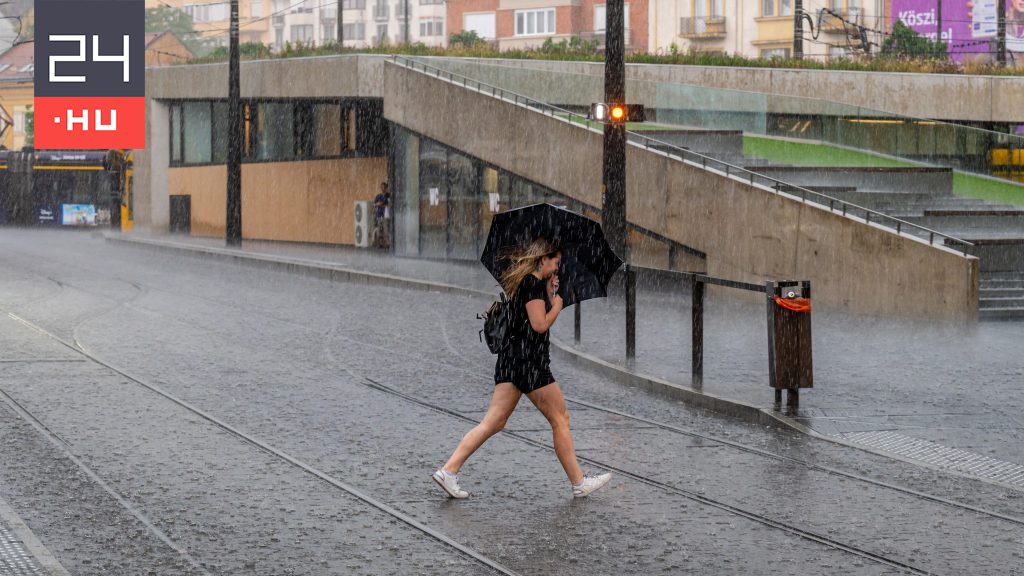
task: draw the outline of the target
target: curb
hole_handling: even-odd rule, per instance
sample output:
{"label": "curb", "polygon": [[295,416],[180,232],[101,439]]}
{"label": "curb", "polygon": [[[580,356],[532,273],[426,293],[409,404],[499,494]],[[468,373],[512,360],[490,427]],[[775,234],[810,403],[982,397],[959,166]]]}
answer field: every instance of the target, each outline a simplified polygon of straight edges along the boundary
{"label": "curb", "polygon": [[53,554],[44,546],[27,525],[5,501],[0,498],[0,521],[6,525],[24,548],[38,563],[45,572],[52,576],[70,576],[69,572],[64,568]]}
{"label": "curb", "polygon": [[[240,264],[293,272],[334,281],[345,281],[435,292],[440,292],[494,298],[494,293],[441,283],[353,269],[317,261],[291,257],[249,253],[225,248],[204,247],[178,242],[104,234],[105,241],[150,248],[178,253],[187,252],[203,257],[225,259]],[[594,371],[620,383],[674,399],[702,408],[764,426],[781,424],[798,431],[821,437],[818,433],[778,413],[752,405],[718,396],[653,377],[632,372],[592,355],[577,350],[552,336],[551,341],[555,350],[563,358],[577,365]]]}

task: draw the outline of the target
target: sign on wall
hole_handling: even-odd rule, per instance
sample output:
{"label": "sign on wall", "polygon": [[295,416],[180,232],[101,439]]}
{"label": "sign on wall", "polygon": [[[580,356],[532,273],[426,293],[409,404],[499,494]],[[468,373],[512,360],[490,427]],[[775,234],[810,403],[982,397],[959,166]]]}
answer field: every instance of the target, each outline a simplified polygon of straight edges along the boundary
{"label": "sign on wall", "polygon": [[[945,0],[942,5],[942,30],[938,32],[937,0],[892,0],[891,11],[893,22],[901,21],[920,35],[933,41],[940,40],[947,44],[947,53],[956,61],[995,61],[994,51],[998,23],[997,0]],[[1007,61],[1011,63],[1024,56],[1024,0],[1006,0],[1006,23]]]}
{"label": "sign on wall", "polygon": [[35,76],[34,111],[35,147],[41,149],[142,149],[145,142],[144,54],[145,0],[35,0]]}

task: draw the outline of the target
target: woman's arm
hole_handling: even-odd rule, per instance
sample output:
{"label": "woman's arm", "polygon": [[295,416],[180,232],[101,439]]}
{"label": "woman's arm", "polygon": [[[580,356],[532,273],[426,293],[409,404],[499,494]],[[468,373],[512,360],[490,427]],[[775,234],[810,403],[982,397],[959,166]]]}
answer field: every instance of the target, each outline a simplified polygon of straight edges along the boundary
{"label": "woman's arm", "polygon": [[552,300],[552,307],[550,311],[545,312],[546,307],[544,301],[539,299],[535,299],[526,303],[526,308],[530,322],[531,328],[538,333],[546,333],[554,323],[563,307],[563,302],[561,297],[556,295]]}

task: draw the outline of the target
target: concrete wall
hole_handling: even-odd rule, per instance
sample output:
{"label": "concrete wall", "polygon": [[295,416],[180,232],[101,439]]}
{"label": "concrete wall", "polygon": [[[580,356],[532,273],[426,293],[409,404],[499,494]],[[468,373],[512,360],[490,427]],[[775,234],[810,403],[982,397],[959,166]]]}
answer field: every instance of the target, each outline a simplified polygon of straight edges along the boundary
{"label": "concrete wall", "polygon": [[[339,159],[292,162],[245,164],[242,170],[242,188],[243,238],[254,239],[343,244],[354,244],[354,220],[353,205],[355,201],[371,201],[379,190],[379,183],[387,180],[387,160],[383,158]],[[226,210],[226,165],[172,168],[168,171],[171,195],[191,195],[191,233],[202,236],[223,236],[225,232]]]}
{"label": "concrete wall", "polygon": [[[813,280],[817,303],[827,309],[868,313],[965,320],[977,317],[979,261],[942,247],[934,246],[841,215],[670,159],[658,153],[631,146],[627,150],[628,213],[630,221],[680,243],[707,253],[707,273],[733,279],[758,282],[771,278]],[[558,118],[544,115],[389,64],[385,70],[385,118],[456,148],[469,150],[477,157],[587,203],[600,205],[602,138],[600,132],[587,130]]]}
{"label": "concrete wall", "polygon": [[[829,102],[863,107],[904,116],[962,121],[1024,123],[1024,108],[1018,104],[1024,100],[1024,76],[982,76],[756,68],[628,64],[626,77],[631,80],[731,89],[763,94],[818,99],[825,108]],[[603,63],[521,60],[466,59],[492,65],[603,77]],[[630,101],[645,103],[645,95],[652,89],[639,84],[626,86]],[[785,111],[788,104],[782,100],[772,100],[772,110]],[[564,85],[564,94],[571,95],[578,88]],[[592,91],[588,82],[581,96],[586,99]]]}

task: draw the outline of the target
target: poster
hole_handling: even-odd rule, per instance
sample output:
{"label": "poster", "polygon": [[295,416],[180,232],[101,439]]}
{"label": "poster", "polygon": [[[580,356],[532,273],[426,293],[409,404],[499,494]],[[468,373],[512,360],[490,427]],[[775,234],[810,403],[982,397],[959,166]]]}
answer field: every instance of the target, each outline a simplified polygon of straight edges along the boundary
{"label": "poster", "polygon": [[[891,15],[893,23],[899,20],[922,36],[934,41],[941,35],[941,41],[947,43],[947,51],[952,59],[961,62],[992,61],[998,25],[997,0],[945,0],[942,4],[942,31],[938,31],[937,0],[892,0]],[[1006,0],[1006,29],[1007,61],[1009,65],[1024,65],[1024,0]]]}
{"label": "poster", "polygon": [[96,225],[96,209],[94,204],[62,204],[62,218],[61,223],[66,226],[92,226]]}

